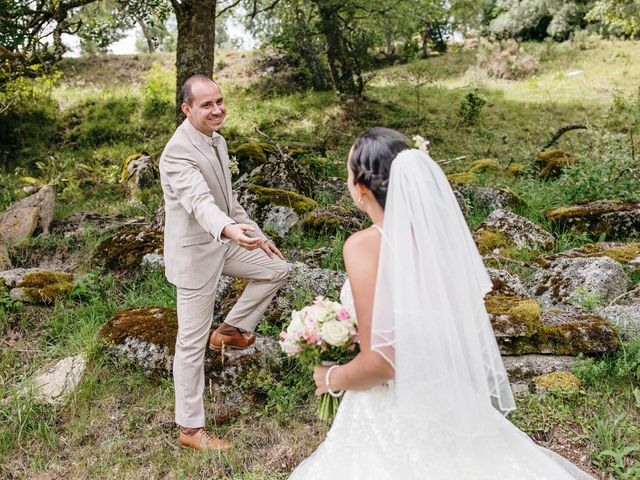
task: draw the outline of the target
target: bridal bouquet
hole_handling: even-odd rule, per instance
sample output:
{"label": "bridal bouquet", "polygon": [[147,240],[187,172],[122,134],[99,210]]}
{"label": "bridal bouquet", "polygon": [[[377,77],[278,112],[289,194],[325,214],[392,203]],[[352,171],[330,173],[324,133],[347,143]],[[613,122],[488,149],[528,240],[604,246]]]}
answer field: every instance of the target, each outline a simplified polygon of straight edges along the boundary
{"label": "bridal bouquet", "polygon": [[[319,364],[330,365],[347,361],[355,356],[358,339],[358,335],[356,322],[342,305],[319,296],[314,300],[313,304],[291,313],[291,320],[286,329],[280,333],[280,345],[282,349],[288,356],[297,358],[303,365],[312,368]],[[325,392],[319,399],[318,416],[325,421],[334,417],[341,400]]]}

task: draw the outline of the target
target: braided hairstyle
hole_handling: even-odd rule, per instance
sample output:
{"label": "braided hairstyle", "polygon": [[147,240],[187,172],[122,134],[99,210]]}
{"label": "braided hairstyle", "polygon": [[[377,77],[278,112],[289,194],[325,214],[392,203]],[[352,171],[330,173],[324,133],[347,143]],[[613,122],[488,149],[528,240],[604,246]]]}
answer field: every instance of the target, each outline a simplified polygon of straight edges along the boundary
{"label": "braided hairstyle", "polygon": [[377,127],[368,130],[360,135],[354,143],[349,161],[349,165],[354,175],[354,185],[359,183],[364,185],[371,191],[381,207],[385,207],[391,165],[396,156],[402,151],[411,148],[407,145],[405,136],[398,131],[381,127]]}

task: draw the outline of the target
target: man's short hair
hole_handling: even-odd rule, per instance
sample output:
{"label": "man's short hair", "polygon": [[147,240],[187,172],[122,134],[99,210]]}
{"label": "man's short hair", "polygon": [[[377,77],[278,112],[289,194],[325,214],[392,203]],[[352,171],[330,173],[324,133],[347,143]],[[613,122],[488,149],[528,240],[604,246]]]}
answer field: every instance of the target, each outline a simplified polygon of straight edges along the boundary
{"label": "man's short hair", "polygon": [[192,93],[192,87],[195,82],[202,81],[211,82],[217,85],[219,85],[209,77],[200,74],[196,74],[189,77],[183,84],[181,88],[181,92],[180,97],[181,104],[186,103],[190,106],[192,106],[194,97]]}

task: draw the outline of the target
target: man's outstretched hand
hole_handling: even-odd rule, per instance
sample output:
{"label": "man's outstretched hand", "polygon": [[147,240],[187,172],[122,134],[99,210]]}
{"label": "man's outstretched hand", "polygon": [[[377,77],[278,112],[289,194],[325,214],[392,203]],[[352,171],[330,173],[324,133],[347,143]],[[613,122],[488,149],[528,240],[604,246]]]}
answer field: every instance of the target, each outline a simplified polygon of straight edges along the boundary
{"label": "man's outstretched hand", "polygon": [[255,228],[246,224],[229,224],[223,229],[222,234],[223,235],[236,243],[240,246],[250,251],[263,246],[266,241],[259,237],[250,237],[246,235],[246,232],[251,232],[255,230]]}
{"label": "man's outstretched hand", "polygon": [[284,257],[283,256],[279,250],[275,245],[273,242],[266,240],[261,246],[261,247],[267,254],[270,258],[274,258],[274,256],[276,256],[280,258],[280,259],[284,261]]}

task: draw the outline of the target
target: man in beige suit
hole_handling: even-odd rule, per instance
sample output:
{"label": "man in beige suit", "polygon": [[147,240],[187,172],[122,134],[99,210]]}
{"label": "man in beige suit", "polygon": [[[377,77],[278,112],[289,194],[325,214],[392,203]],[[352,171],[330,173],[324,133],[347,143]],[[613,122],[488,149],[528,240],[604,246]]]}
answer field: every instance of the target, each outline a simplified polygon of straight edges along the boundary
{"label": "man in beige suit", "polygon": [[256,340],[252,332],[275,294],[287,277],[289,268],[281,253],[248,216],[232,190],[227,147],[224,138],[217,133],[224,121],[226,110],[220,88],[216,83],[204,76],[193,76],[186,81],[182,89],[182,109],[187,118],[177,129],[163,151],[159,165],[165,204],[164,252],[166,277],[177,289],[177,310],[179,327],[176,342],[173,370],[175,389],[175,419],[180,428],[179,446],[200,449],[226,449],[231,446],[205,430],[204,393],[204,358],[211,325],[216,291],[221,274],[252,280],[220,327],[211,335],[210,346],[215,349],[228,348],[245,349]]}

